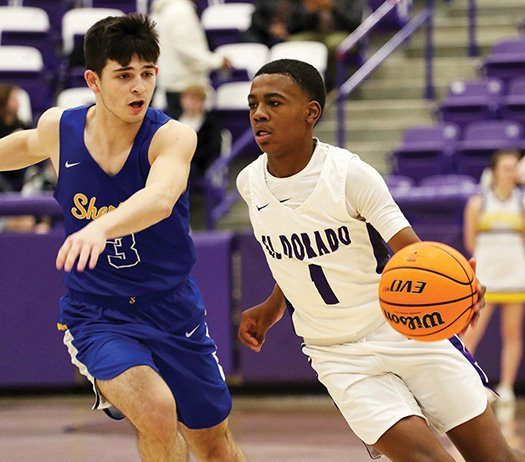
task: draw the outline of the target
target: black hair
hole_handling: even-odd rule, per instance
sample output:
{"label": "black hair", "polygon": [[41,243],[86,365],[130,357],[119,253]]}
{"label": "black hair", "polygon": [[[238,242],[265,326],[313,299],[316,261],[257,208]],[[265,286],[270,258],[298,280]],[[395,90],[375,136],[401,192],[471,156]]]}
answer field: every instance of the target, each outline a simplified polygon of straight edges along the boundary
{"label": "black hair", "polygon": [[158,35],[155,29],[155,23],[145,15],[133,13],[124,16],[114,17],[108,17],[98,21],[86,32],[83,46],[86,69],[90,69],[100,76],[108,60],[113,60],[124,66],[128,65],[135,55],[144,61],[156,63],[160,53]]}
{"label": "black hair", "polygon": [[322,76],[315,67],[303,61],[292,59],[279,59],[263,65],[255,75],[256,77],[262,74],[282,74],[287,75],[307,94],[311,101],[316,101],[320,104],[322,113],[325,105],[326,95],[326,88]]}

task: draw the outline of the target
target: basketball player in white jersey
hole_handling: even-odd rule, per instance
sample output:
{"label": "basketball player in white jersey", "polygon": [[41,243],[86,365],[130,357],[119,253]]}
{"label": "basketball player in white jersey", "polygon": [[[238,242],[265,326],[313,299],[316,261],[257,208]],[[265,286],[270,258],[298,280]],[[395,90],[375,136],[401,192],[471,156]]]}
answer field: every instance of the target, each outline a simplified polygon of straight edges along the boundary
{"label": "basketball player in white jersey", "polygon": [[[315,68],[301,61],[283,59],[266,64],[255,75],[248,98],[251,124],[257,143],[264,153],[238,175],[237,185],[248,206],[254,233],[262,248],[277,285],[266,300],[242,313],[239,334],[241,341],[254,351],[260,351],[269,328],[281,319],[287,305],[293,312],[293,323],[297,334],[304,338],[304,352],[351,428],[367,446],[372,457],[382,454],[394,461],[411,462],[449,462],[453,460],[431,429],[447,434],[466,460],[474,462],[525,461],[525,457],[510,448],[503,437],[489,404],[492,393],[485,388],[486,377],[456,336],[450,340],[427,343],[411,341],[394,331],[382,318],[378,302],[378,281],[388,255],[384,240],[394,252],[419,239],[393,200],[378,172],[350,152],[324,143],[313,137],[313,129],[322,114],[325,98],[324,82]],[[475,311],[482,307],[484,287],[480,287],[480,300]]]}

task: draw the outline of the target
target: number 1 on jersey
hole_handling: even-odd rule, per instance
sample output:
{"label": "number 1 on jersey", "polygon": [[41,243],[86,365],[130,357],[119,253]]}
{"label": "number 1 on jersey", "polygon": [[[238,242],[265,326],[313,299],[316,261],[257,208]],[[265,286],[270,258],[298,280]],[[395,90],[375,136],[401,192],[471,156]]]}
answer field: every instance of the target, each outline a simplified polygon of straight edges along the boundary
{"label": "number 1 on jersey", "polygon": [[334,305],[340,302],[330,286],[328,282],[321,266],[312,264],[308,264],[311,279],[322,298],[324,302],[328,305]]}

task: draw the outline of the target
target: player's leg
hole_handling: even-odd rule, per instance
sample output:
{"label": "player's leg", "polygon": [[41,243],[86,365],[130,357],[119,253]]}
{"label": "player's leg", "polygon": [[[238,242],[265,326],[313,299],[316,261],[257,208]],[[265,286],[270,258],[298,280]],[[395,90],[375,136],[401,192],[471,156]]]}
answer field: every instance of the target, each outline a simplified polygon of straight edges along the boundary
{"label": "player's leg", "polygon": [[129,369],[113,379],[96,381],[98,389],[105,399],[120,410],[130,421],[137,431],[139,451],[143,462],[184,462],[188,460],[188,452],[184,441],[177,432],[177,421],[176,404],[171,391],[161,377],[154,370],[147,366],[137,366]]}
{"label": "player's leg", "polygon": [[199,462],[245,462],[246,458],[231,436],[228,427],[228,418],[222,422],[210,428],[202,429],[190,429],[182,424],[180,424],[184,436],[192,452],[196,457]]}
{"label": "player's leg", "polygon": [[442,446],[423,418],[416,416],[409,416],[399,421],[378,439],[378,441],[372,446],[394,462],[452,462],[454,460]]}
{"label": "player's leg", "polygon": [[461,337],[467,348],[473,355],[479,343],[485,332],[495,307],[495,305],[486,303],[484,309],[480,311],[478,320],[475,326],[470,326],[467,330]]}
{"label": "player's leg", "polygon": [[[391,328],[385,324],[365,340],[342,345],[324,346],[304,346],[302,351],[310,357],[312,366],[317,373],[320,381],[325,385],[336,405],[355,434],[369,447],[397,462],[452,462],[453,460],[443,447],[428,425],[421,408],[407,384],[395,373],[390,372],[380,351],[376,349],[372,339],[375,335],[381,336],[383,331],[391,332]],[[394,334],[394,341],[384,341],[389,354],[395,354],[397,334]]]}
{"label": "player's leg", "polygon": [[522,329],[524,314],[524,306],[521,304],[507,304],[501,308],[501,333],[502,341],[500,386],[504,386],[512,390],[523,353],[523,346]]}
{"label": "player's leg", "polygon": [[486,411],[480,415],[450,430],[447,434],[467,462],[525,462],[525,454],[519,452],[510,448],[501,432],[495,417],[490,406],[488,406]]}

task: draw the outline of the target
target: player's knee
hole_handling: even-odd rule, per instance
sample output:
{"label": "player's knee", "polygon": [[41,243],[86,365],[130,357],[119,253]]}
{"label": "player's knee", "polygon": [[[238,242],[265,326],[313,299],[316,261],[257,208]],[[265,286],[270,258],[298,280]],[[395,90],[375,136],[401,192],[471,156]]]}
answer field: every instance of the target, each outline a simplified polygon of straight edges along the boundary
{"label": "player's knee", "polygon": [[206,439],[206,444],[201,444],[199,450],[199,462],[212,462],[237,461],[235,445],[231,436],[227,430],[221,431]]}
{"label": "player's knee", "polygon": [[166,396],[167,397],[160,396],[153,398],[149,398],[142,404],[140,412],[140,417],[136,423],[137,429],[142,435],[150,435],[159,439],[175,437],[177,424],[176,409],[175,402],[172,397]]}

